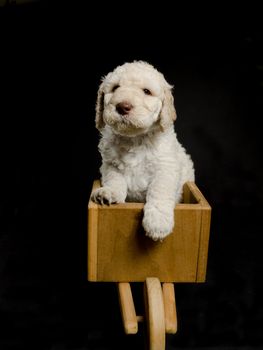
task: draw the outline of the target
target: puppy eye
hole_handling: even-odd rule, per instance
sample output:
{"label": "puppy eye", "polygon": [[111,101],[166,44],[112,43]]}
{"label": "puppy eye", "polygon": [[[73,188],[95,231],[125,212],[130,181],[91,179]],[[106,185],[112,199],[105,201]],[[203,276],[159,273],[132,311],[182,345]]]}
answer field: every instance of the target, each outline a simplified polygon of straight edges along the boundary
{"label": "puppy eye", "polygon": [[120,85],[116,85],[112,88],[112,92],[113,92],[120,87],[118,86]]}
{"label": "puppy eye", "polygon": [[145,88],[144,90],[143,88],[144,93],[147,95],[152,95],[151,91],[150,90]]}

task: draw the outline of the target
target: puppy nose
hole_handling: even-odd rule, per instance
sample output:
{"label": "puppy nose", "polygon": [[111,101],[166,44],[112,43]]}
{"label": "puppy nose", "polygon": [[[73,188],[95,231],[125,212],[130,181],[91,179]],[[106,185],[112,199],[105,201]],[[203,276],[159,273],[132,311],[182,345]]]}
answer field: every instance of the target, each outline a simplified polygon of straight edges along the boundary
{"label": "puppy nose", "polygon": [[116,105],[116,109],[119,114],[123,115],[128,114],[131,109],[133,108],[132,104],[131,104],[128,102],[124,101],[124,102],[119,103]]}

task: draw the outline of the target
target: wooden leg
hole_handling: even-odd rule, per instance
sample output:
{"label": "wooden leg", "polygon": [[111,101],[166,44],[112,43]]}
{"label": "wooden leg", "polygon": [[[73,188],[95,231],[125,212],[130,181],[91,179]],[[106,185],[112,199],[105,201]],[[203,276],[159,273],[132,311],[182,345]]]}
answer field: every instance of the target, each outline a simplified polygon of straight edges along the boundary
{"label": "wooden leg", "polygon": [[128,334],[136,334],[138,331],[138,323],[134,305],[130,284],[128,283],[117,283],[118,287],[118,290],[120,306],[123,323],[125,333]]}
{"label": "wooden leg", "polygon": [[163,291],[164,308],[165,320],[165,327],[166,333],[171,334],[175,334],[177,331],[177,322],[176,305],[175,298],[174,287],[173,283],[163,283],[162,287]]}
{"label": "wooden leg", "polygon": [[148,333],[148,342],[149,350],[165,350],[165,323],[164,310],[163,297],[162,290],[160,282],[158,278],[147,278],[144,285],[145,305],[145,310],[146,318]]}

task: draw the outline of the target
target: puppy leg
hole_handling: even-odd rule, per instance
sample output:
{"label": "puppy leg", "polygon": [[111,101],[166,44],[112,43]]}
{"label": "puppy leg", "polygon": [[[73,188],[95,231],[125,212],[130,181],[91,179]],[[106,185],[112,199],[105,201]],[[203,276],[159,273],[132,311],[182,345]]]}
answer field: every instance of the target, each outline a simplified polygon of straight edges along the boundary
{"label": "puppy leg", "polygon": [[146,202],[144,209],[143,226],[146,232],[146,235],[154,240],[162,240],[168,235],[172,232],[174,225],[174,208],[176,203],[179,202],[181,195],[181,191],[178,187],[178,177],[176,177],[174,172],[170,173],[164,170],[157,174],[151,183],[148,189],[146,198]]}
{"label": "puppy leg", "polygon": [[102,184],[103,186],[93,191],[91,197],[94,202],[101,204],[107,204],[109,205],[115,203],[124,203],[127,195],[127,185],[125,180],[123,176],[114,167],[106,165],[102,165],[101,169],[102,177]]}

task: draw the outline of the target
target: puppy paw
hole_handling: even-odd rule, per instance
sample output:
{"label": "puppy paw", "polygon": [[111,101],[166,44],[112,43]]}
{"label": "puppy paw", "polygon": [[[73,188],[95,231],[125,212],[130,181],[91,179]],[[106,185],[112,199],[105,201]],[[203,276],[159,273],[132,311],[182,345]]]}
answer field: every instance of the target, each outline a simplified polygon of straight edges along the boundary
{"label": "puppy paw", "polygon": [[106,187],[101,187],[93,191],[92,195],[91,196],[92,201],[93,201],[98,204],[106,204],[108,205],[116,203],[121,203],[125,201],[125,198],[120,191],[117,191],[109,187],[105,186]]}
{"label": "puppy paw", "polygon": [[152,206],[148,206],[146,205],[144,209],[144,214],[143,221],[142,223],[147,236],[154,240],[155,241],[159,240],[161,241],[173,231],[174,221],[174,211],[172,210],[168,212],[163,212],[157,209],[156,207]]}

